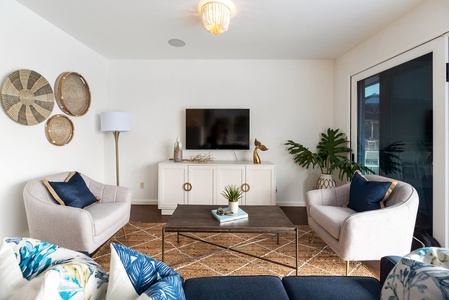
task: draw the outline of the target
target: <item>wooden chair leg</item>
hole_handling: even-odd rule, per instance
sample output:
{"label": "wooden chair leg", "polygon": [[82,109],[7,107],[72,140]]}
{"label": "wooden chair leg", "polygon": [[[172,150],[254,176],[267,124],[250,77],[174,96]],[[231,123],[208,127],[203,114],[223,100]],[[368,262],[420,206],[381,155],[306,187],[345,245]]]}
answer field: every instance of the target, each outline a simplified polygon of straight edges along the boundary
{"label": "wooden chair leg", "polygon": [[349,261],[346,261],[346,276],[350,275],[349,274],[350,261],[349,263]]}
{"label": "wooden chair leg", "polygon": [[124,236],[125,240],[127,237],[125,226],[123,226],[122,229]]}

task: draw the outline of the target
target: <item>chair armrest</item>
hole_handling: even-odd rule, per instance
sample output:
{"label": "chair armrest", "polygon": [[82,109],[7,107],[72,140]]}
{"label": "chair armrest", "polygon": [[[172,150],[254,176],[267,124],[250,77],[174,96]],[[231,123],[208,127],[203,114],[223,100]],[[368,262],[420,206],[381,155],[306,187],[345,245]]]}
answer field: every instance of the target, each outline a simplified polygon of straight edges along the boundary
{"label": "chair armrest", "polygon": [[349,201],[349,197],[350,183],[338,187],[330,189],[321,189],[311,190],[306,193],[306,203],[307,213],[309,217],[309,207],[312,205],[335,206],[342,206]]}
{"label": "chair armrest", "polygon": [[343,242],[342,249],[345,253],[342,255],[344,260],[352,260],[362,252],[368,257],[373,257],[364,260],[379,259],[383,256],[390,255],[404,255],[410,252],[413,233],[416,217],[416,209],[412,206],[416,204],[410,205],[406,202],[401,204],[381,209],[363,212],[354,214],[347,218],[341,228],[339,240]]}
{"label": "chair armrest", "polygon": [[[70,238],[71,234],[74,233],[80,234],[81,233],[93,232],[93,221],[90,213],[83,209],[66,206],[62,206],[58,204],[45,201],[33,196],[26,190],[23,192],[25,208],[27,212],[27,219],[31,237],[43,240],[54,240],[54,237],[58,236],[58,240]],[[63,230],[54,230],[54,228],[58,228]]]}
{"label": "chair armrest", "polygon": [[380,283],[383,285],[389,273],[400,260],[403,257],[399,256],[385,256],[381,258],[380,265]]}

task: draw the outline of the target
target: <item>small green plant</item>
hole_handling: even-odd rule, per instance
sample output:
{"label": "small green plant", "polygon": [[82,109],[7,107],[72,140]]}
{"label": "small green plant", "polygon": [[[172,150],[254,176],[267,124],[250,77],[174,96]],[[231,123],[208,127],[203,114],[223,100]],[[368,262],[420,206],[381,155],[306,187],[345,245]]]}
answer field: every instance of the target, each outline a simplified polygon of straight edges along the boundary
{"label": "small green plant", "polygon": [[240,188],[235,185],[227,185],[224,189],[224,191],[220,194],[223,195],[228,201],[233,202],[238,202],[239,200],[242,196],[243,192]]}

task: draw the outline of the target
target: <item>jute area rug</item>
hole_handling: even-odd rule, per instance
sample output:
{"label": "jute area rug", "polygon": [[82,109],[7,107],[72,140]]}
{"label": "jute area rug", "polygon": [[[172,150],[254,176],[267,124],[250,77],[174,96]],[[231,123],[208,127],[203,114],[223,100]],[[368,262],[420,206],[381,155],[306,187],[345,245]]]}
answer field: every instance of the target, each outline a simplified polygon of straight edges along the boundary
{"label": "jute area rug", "polygon": [[[294,269],[264,261],[247,255],[230,251],[185,237],[181,236],[179,244],[177,242],[176,233],[165,233],[165,263],[178,272],[184,279],[208,276],[264,275],[272,275],[280,277],[296,274]],[[231,246],[244,245],[236,249],[293,266],[295,265],[295,254],[294,235],[290,234],[280,235],[280,240],[278,245],[275,235],[269,234],[193,233],[193,236],[228,247]],[[162,239],[161,239],[163,223],[147,223],[131,222],[126,226],[127,238],[124,238],[123,231],[119,231],[92,256],[105,270],[109,273],[110,251],[110,242],[120,244],[138,251],[158,260],[162,259]],[[298,246],[299,252],[298,261],[299,275],[345,275],[345,263],[316,235],[312,244],[309,239],[312,235],[312,230],[307,226],[298,224],[299,233]],[[350,276],[365,276],[376,277],[366,266],[359,262],[350,262]]]}

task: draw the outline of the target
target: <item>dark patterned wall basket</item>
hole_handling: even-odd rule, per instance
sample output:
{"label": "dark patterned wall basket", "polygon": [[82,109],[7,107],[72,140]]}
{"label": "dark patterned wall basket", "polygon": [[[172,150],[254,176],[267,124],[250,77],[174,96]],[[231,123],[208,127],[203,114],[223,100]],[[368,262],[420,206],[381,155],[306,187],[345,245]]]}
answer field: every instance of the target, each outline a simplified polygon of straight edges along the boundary
{"label": "dark patterned wall basket", "polygon": [[69,115],[76,116],[82,116],[87,113],[90,107],[91,99],[91,95],[89,86],[87,82],[84,77],[77,73],[73,72],[65,72],[61,74],[56,79],[54,88],[56,101],[61,110],[65,113]]}
{"label": "dark patterned wall basket", "polygon": [[52,112],[54,105],[54,97],[52,87],[44,77],[38,73],[31,70],[23,69],[14,72],[7,77],[3,82],[1,90],[1,98],[3,106],[7,114],[15,121],[24,125],[35,125],[42,122],[48,118]]}
{"label": "dark patterned wall basket", "polygon": [[72,139],[74,135],[74,126],[71,120],[67,116],[60,114],[51,117],[47,122],[45,126],[45,133],[48,141],[52,144],[58,146],[63,146],[69,143]]}

